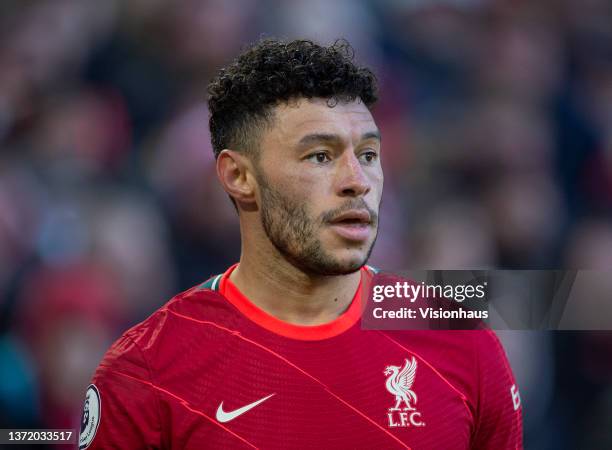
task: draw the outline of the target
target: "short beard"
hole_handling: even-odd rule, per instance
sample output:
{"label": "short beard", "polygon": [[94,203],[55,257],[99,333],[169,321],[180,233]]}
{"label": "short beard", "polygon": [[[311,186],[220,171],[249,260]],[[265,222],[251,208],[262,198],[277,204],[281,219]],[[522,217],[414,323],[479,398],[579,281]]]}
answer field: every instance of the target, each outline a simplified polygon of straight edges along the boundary
{"label": "short beard", "polygon": [[366,205],[364,199],[355,199],[337,209],[323,213],[316,222],[309,216],[305,206],[292,200],[271,187],[262,176],[258,176],[262,196],[261,215],[262,225],[268,238],[283,257],[294,266],[306,274],[323,276],[346,275],[358,271],[368,260],[372,251],[376,237],[372,241],[364,258],[357,260],[342,262],[335,258],[324,249],[316,234],[318,228],[326,222],[344,211],[355,209],[368,209],[375,230],[377,230],[377,214]]}

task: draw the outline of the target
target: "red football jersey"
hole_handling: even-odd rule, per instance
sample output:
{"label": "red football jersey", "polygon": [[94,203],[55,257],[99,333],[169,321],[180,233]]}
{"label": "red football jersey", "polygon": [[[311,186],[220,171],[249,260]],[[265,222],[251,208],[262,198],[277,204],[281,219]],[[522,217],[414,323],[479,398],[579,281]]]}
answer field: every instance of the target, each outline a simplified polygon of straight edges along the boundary
{"label": "red football jersey", "polygon": [[[126,332],[105,355],[88,388],[80,438],[80,449],[202,449],[206,448],[319,449],[517,449],[522,448],[522,420],[518,392],[502,346],[492,331],[365,331],[360,328],[361,286],[347,311],[331,323],[317,326],[301,326],[283,322],[261,310],[242,295],[228,277],[232,269],[179,295],[141,323]],[[368,278],[370,269],[362,268],[362,278]]]}

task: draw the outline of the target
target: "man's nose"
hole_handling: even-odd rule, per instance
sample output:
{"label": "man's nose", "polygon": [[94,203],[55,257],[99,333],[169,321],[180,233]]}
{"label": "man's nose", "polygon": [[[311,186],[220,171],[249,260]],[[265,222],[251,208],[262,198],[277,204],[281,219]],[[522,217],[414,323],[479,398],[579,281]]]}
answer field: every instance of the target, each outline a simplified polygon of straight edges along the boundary
{"label": "man's nose", "polygon": [[345,154],[341,159],[341,163],[339,167],[338,184],[338,191],[341,196],[352,196],[354,197],[366,195],[370,190],[371,186],[360,162],[357,156],[351,151]]}

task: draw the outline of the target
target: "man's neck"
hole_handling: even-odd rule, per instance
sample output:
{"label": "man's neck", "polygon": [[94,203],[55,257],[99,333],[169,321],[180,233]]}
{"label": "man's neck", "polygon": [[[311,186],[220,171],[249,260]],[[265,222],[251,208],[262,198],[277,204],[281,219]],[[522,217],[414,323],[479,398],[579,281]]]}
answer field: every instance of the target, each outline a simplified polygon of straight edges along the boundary
{"label": "man's neck", "polygon": [[361,271],[346,275],[332,276],[308,275],[291,264],[279,255],[269,258],[253,258],[243,252],[238,267],[230,274],[230,279],[247,298],[265,312],[283,321],[299,325],[319,325],[333,321],[349,307],[361,280]]}

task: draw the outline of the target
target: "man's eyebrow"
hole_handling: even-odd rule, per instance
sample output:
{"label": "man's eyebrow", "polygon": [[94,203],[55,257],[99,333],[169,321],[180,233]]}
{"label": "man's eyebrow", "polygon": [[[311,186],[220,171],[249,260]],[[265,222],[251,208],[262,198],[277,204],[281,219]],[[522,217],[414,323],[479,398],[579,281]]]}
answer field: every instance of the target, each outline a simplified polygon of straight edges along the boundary
{"label": "man's eyebrow", "polygon": [[362,134],[361,139],[361,140],[374,139],[381,141],[381,134],[379,130],[374,130],[376,131],[369,131]]}
{"label": "man's eyebrow", "polygon": [[298,146],[307,146],[315,144],[324,143],[336,143],[341,142],[341,138],[337,134],[321,133],[312,133],[314,134],[309,134],[302,137],[298,142]]}
{"label": "man's eyebrow", "polygon": [[[314,133],[303,136],[298,142],[298,147],[307,146],[315,144],[324,143],[334,144],[342,141],[342,139],[339,135],[335,134],[325,133]],[[381,135],[379,130],[365,132],[361,136],[361,140],[374,139],[381,141]]]}

